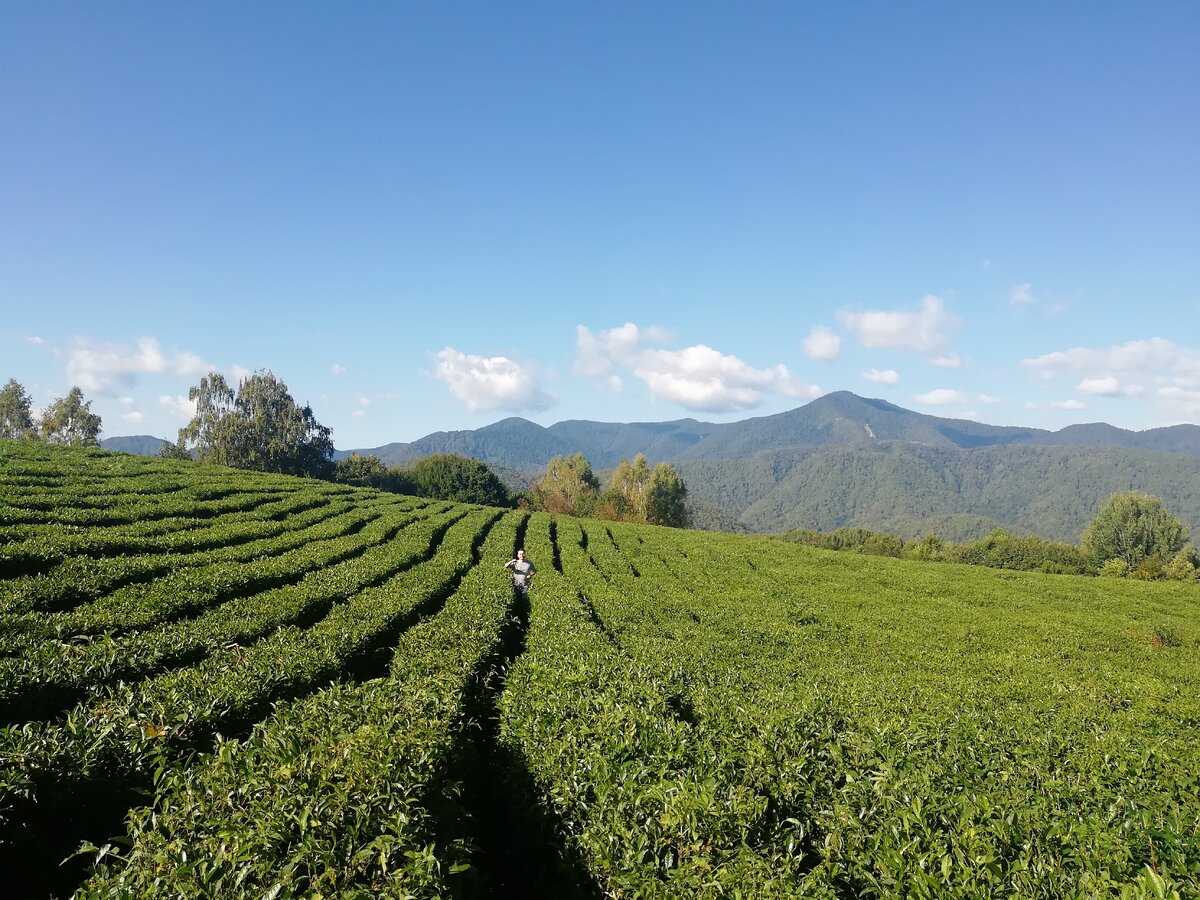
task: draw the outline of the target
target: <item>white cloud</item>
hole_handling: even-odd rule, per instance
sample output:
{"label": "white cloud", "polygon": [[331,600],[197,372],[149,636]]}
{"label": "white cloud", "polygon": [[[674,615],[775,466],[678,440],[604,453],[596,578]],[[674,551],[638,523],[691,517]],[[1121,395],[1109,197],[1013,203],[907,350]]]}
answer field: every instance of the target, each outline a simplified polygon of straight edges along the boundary
{"label": "white cloud", "polygon": [[179,419],[185,422],[190,421],[195,414],[195,401],[191,400],[185,395],[159,395],[159,404],[169,410]]}
{"label": "white cloud", "polygon": [[351,415],[356,418],[362,418],[366,416],[367,412],[365,409],[356,409],[351,412]]}
{"label": "white cloud", "polygon": [[1200,352],[1159,336],[1106,347],[1078,347],[1022,361],[1022,366],[1033,376],[1045,382],[1071,379],[1077,392],[1084,395],[1117,398],[1151,396],[1161,409],[1173,417],[1194,416],[1200,409],[1191,397],[1191,392],[1200,388]]}
{"label": "white cloud", "polygon": [[917,312],[893,311],[872,311],[860,313],[841,311],[836,315],[840,324],[857,335],[861,344],[869,349],[894,348],[927,353],[943,347],[947,340],[945,332],[954,325],[954,319],[945,309],[943,301],[935,295],[926,295]]}
{"label": "white cloud", "polygon": [[957,414],[958,418],[966,419],[974,421],[980,421],[980,416],[979,411],[973,410],[962,412]]}
{"label": "white cloud", "polygon": [[31,344],[36,345],[42,345],[45,343],[44,339],[38,336],[26,336],[25,341]]}
{"label": "white cloud", "polygon": [[331,366],[331,374],[336,377],[345,374],[347,370],[346,366],[336,363]]}
{"label": "white cloud", "polygon": [[1079,347],[1047,354],[1036,358],[1023,360],[1021,366],[1045,380],[1072,375],[1084,370],[1094,373],[1093,377],[1105,377],[1110,374],[1118,376],[1135,376],[1140,380],[1152,373],[1164,371],[1200,377],[1200,352],[1179,346],[1170,340],[1156,337],[1103,348],[1089,348]]}
{"label": "white cloud", "polygon": [[986,394],[978,394],[977,399],[979,402],[987,404],[997,404],[1003,402],[1001,398]]}
{"label": "white cloud", "polygon": [[662,344],[670,338],[665,330],[657,327],[640,328],[634,323],[627,322],[621,326],[595,333],[583,325],[577,325],[577,355],[572,370],[574,374],[589,377],[603,377],[612,374],[616,369],[633,367],[644,351],[644,345],[649,343]]}
{"label": "white cloud", "polygon": [[1079,401],[1074,399],[1062,401],[1056,401],[1044,403],[1027,402],[1024,408],[1032,410],[1048,409],[1059,410],[1078,410],[1087,409],[1086,405]]}
{"label": "white cloud", "polygon": [[1036,302],[1036,298],[1033,292],[1033,287],[1031,283],[1026,283],[1013,287],[1010,296],[1010,303],[1017,306],[1026,306],[1031,305]]}
{"label": "white cloud", "polygon": [[128,396],[124,396],[119,398],[120,404],[127,407],[132,407],[135,402],[133,397]]}
{"label": "white cloud", "polygon": [[669,337],[660,329],[640,329],[631,322],[596,334],[585,326],[577,326],[577,357],[573,369],[576,374],[599,379],[610,389],[616,389],[618,370],[629,370],[648,387],[652,395],[696,411],[725,412],[750,409],[761,404],[767,392],[777,392],[793,398],[812,399],[822,394],[820,388],[797,379],[782,364],[760,370],[737,358],[701,344],[677,350],[649,348],[646,343],[664,343]]}
{"label": "white cloud", "polygon": [[146,417],[145,414],[139,411],[135,410],[123,413],[119,416],[124,422],[136,423],[144,421]]}
{"label": "white cloud", "polygon": [[252,370],[243,366],[235,364],[229,368],[229,373],[234,383],[240,385],[241,382],[254,374]]}
{"label": "white cloud", "polygon": [[486,357],[465,354],[448,346],[437,354],[435,377],[446,382],[452,395],[474,412],[501,409],[509,411],[541,410],[553,405],[554,399],[539,388],[532,369],[506,357]]}
{"label": "white cloud", "polygon": [[1084,394],[1112,397],[1122,396],[1124,392],[1118,379],[1112,376],[1093,378],[1085,378],[1077,385],[1076,390]]}
{"label": "white cloud", "polygon": [[888,385],[894,385],[898,383],[900,379],[899,374],[894,370],[881,370],[873,368],[859,374],[863,380],[874,383]]}
{"label": "white cloud", "polygon": [[929,359],[929,363],[934,366],[943,368],[954,369],[960,369],[963,364],[963,359],[959,356],[955,354],[948,354]]}
{"label": "white cloud", "polygon": [[823,326],[814,326],[809,335],[803,342],[804,349],[807,356],[812,359],[831,360],[839,357],[841,350],[841,337],[828,328]]}
{"label": "white cloud", "polygon": [[163,352],[156,338],[138,338],[136,350],[114,344],[78,339],[68,353],[67,374],[69,382],[89,391],[107,391],[115,384],[132,385],[142,374],[170,374],[187,378],[204,375],[217,368],[191,352],[176,352],[169,355]]}
{"label": "white cloud", "polygon": [[942,388],[912,397],[916,402],[926,405],[939,405],[962,404],[967,403],[967,397],[962,391],[951,389]]}

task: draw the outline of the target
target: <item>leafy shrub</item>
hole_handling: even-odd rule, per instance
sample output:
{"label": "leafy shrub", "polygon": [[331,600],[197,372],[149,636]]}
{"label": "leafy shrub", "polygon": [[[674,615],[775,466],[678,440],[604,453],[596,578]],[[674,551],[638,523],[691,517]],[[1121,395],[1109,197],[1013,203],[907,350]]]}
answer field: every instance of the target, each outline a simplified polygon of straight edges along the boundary
{"label": "leafy shrub", "polygon": [[1108,560],[1101,565],[1099,571],[1100,577],[1106,577],[1123,578],[1128,576],[1130,571],[1130,566],[1125,560],[1116,558]]}
{"label": "leafy shrub", "polygon": [[982,539],[957,548],[954,554],[955,560],[969,564],[1021,571],[1040,571],[1055,574],[1084,574],[1088,569],[1087,559],[1079,549],[1070,545],[1048,541],[1036,536],[1017,537],[1001,529],[997,529]]}
{"label": "leafy shrub", "polygon": [[934,534],[927,534],[918,541],[910,544],[905,548],[904,557],[912,559],[926,561],[941,561],[946,559],[947,548],[943,541]]}

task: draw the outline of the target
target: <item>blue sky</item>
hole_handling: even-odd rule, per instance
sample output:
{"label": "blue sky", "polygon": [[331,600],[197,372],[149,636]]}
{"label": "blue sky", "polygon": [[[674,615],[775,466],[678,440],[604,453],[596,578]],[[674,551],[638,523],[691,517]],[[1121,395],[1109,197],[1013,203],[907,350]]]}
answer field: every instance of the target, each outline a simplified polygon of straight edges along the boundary
{"label": "blue sky", "polygon": [[338,447],[367,447],[521,415],[545,424],[565,419],[729,421],[791,409],[826,391],[847,390],[939,415],[1052,428],[1095,420],[1138,429],[1200,419],[1200,7],[1200,3],[958,3],[234,4],[2,4],[0,13],[0,379],[17,378],[41,406],[78,383],[104,419],[104,433],[172,436],[187,417],[187,388],[212,368],[234,377],[269,367],[331,428]]}

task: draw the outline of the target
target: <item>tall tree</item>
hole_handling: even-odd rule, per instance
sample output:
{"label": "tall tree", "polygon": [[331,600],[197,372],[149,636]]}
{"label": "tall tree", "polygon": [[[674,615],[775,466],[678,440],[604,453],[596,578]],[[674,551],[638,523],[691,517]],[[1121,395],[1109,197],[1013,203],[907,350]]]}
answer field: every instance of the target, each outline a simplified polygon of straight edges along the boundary
{"label": "tall tree", "polygon": [[221,373],[213,372],[199,380],[199,384],[190,388],[188,398],[195,403],[195,412],[189,423],[180,429],[175,445],[180,453],[192,448],[197,462],[235,466],[232,427],[236,418],[235,401],[236,394]]}
{"label": "tall tree", "polygon": [[1154,556],[1160,564],[1165,564],[1187,543],[1188,527],[1164,508],[1159,498],[1135,492],[1114,493],[1085,529],[1082,536],[1082,548],[1098,567],[1110,559],[1121,559],[1130,567],[1135,567]]}
{"label": "tall tree", "polygon": [[75,446],[93,446],[97,444],[102,425],[102,417],[90,411],[91,401],[84,401],[81,389],[75,385],[64,398],[58,399],[43,411],[40,423],[40,432],[44,440],[54,443]]}
{"label": "tall tree", "polygon": [[189,399],[196,401],[196,412],[191,421],[179,431],[177,447],[195,450],[198,461],[254,470],[328,478],[333,469],[331,458],[334,450],[330,429],[317,421],[311,407],[296,405],[285,383],[267,369],[242,379],[235,393],[220,373],[211,373],[189,391]]}
{"label": "tall tree", "polygon": [[640,453],[634,456],[632,463],[622,459],[614,471],[609,489],[605,495],[605,500],[614,506],[617,513],[644,522],[646,518],[646,494],[650,481],[650,470],[645,455]]}
{"label": "tall tree", "polygon": [[510,502],[509,494],[504,485],[484,462],[458,454],[435,454],[419,460],[401,473],[410,480],[417,495],[445,500],[494,506],[508,506]]}
{"label": "tall tree", "polygon": [[532,486],[530,493],[534,507],[556,514],[590,515],[594,509],[599,489],[599,482],[582,452],[569,456],[557,456],[550,460],[543,475]]}
{"label": "tall tree", "polygon": [[31,398],[23,386],[14,379],[10,379],[0,391],[0,438],[14,439],[28,436],[35,430],[31,410]]}
{"label": "tall tree", "polygon": [[645,519],[648,523],[682,528],[688,525],[688,517],[686,506],[687,488],[675,469],[667,463],[660,463],[651,472],[645,492]]}

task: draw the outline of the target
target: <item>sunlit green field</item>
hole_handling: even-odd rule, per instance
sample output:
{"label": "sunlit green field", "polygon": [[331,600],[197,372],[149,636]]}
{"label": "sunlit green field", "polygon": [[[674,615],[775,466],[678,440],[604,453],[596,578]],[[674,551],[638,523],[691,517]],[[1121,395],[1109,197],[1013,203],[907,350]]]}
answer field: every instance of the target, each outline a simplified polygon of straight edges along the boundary
{"label": "sunlit green field", "polygon": [[[0,449],[0,869],[19,896],[299,896],[862,897],[1183,897],[1200,895],[1200,587],[1025,573],[825,552],[773,541],[473,507],[168,461],[4,442]],[[502,564],[522,545],[539,568],[528,607],[512,596]]]}

